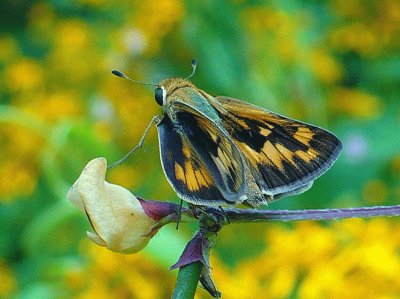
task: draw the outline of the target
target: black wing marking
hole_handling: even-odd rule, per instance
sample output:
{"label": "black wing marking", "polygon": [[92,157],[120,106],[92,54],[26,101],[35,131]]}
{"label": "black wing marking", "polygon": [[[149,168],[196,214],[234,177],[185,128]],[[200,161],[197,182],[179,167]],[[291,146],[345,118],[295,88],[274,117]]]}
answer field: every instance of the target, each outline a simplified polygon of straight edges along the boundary
{"label": "black wing marking", "polygon": [[251,172],[265,195],[271,199],[275,196],[297,193],[306,190],[311,182],[323,174],[336,160],[341,150],[342,145],[339,139],[331,133],[321,128],[287,118],[264,109],[235,99],[224,97],[216,97],[218,103],[212,103],[219,114],[223,125],[238,147],[251,168]]}
{"label": "black wing marking", "polygon": [[221,192],[219,187],[215,184],[215,180],[209,171],[215,171],[204,163],[202,158],[195,152],[188,141],[182,138],[180,134],[176,131],[172,122],[166,114],[157,126],[160,148],[160,153],[163,169],[170,184],[182,199],[195,204],[210,205],[233,204],[229,202]]}

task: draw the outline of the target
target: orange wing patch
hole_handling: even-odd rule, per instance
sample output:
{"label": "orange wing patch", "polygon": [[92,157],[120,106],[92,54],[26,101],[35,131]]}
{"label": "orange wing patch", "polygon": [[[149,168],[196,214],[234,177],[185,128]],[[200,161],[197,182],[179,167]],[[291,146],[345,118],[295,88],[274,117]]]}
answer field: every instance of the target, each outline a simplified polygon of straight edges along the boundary
{"label": "orange wing patch", "polygon": [[266,137],[272,133],[272,130],[262,127],[260,129],[260,134],[261,134]]}
{"label": "orange wing patch", "polygon": [[307,163],[311,163],[312,161],[318,157],[318,153],[314,150],[311,148],[306,151],[307,152],[299,150],[295,151],[295,155],[300,158],[305,162]]}
{"label": "orange wing patch", "polygon": [[275,165],[279,170],[283,171],[283,161],[284,157],[281,152],[277,150],[276,146],[271,143],[271,142],[267,140],[264,145],[262,149],[262,153],[263,153],[265,158],[270,162],[269,164]]}
{"label": "orange wing patch", "polygon": [[197,168],[192,164],[190,160],[186,160],[184,166],[184,168],[177,163],[175,163],[175,173],[176,179],[180,181],[185,184],[190,191],[198,191],[203,188],[207,188],[211,186],[213,181],[209,174],[208,174],[206,169]]}
{"label": "orange wing patch", "polygon": [[182,151],[184,158],[184,163],[183,167],[178,163],[176,161],[174,167],[176,179],[180,181],[185,184],[190,191],[198,191],[202,188],[212,186],[213,181],[207,170],[201,166],[196,155],[194,155],[194,152],[190,150],[189,146],[183,142]]}
{"label": "orange wing patch", "polygon": [[313,138],[315,134],[315,133],[311,131],[308,127],[300,126],[296,129],[298,130],[293,134],[293,138],[306,145],[309,145],[310,142]]}

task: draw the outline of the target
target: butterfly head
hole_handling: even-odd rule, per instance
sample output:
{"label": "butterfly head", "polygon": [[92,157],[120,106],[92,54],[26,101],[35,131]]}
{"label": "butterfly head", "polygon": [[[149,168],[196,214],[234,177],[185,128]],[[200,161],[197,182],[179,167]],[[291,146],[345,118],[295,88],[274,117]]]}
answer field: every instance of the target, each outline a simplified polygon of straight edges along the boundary
{"label": "butterfly head", "polygon": [[162,80],[155,89],[155,100],[160,107],[165,107],[168,101],[168,98],[172,95],[179,92],[182,88],[189,87],[193,88],[194,87],[192,83],[186,79],[180,78],[167,78],[169,79]]}
{"label": "butterfly head", "polygon": [[197,61],[193,58],[191,63],[192,67],[192,71],[190,75],[185,78],[170,78],[163,80],[158,84],[156,89],[155,90],[155,99],[158,105],[165,107],[167,103],[167,98],[175,92],[182,88],[187,87],[194,87],[193,84],[188,81],[195,73],[197,66]]}
{"label": "butterfly head", "polygon": [[155,99],[156,103],[165,109],[168,101],[168,97],[175,93],[179,93],[180,89],[186,87],[193,88],[194,86],[189,80],[195,73],[197,66],[197,61],[193,58],[192,63],[192,72],[188,77],[184,78],[170,78],[162,80],[159,84],[142,82],[140,81],[134,80],[125,75],[121,71],[113,70],[112,73],[117,76],[124,78],[130,81],[144,85],[156,85],[155,92]]}

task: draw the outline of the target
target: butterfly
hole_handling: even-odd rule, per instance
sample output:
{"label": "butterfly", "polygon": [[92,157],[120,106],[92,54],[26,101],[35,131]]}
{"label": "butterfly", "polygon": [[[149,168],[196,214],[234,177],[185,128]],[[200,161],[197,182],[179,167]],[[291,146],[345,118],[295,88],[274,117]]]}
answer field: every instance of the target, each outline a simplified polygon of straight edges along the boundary
{"label": "butterfly", "polygon": [[[162,107],[163,115],[161,119],[156,118],[162,167],[168,181],[180,198],[192,204],[210,206],[234,205],[241,204],[256,207],[283,197],[302,193],[309,189],[315,180],[328,170],[337,159],[342,148],[342,143],[335,135],[319,127],[289,118],[237,99],[225,96],[213,96],[198,88],[188,80],[194,74],[196,67],[195,61],[192,61],[193,71],[188,78],[169,78],[161,81],[155,88],[155,101]],[[117,71],[112,71],[115,75],[127,78],[136,82]]]}

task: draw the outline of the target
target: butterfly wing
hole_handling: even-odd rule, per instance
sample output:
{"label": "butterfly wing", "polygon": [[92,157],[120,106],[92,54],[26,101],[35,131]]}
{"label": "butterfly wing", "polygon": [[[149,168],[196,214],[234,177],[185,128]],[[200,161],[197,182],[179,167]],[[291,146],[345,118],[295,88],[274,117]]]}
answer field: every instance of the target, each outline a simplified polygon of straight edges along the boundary
{"label": "butterfly wing", "polygon": [[[217,134],[215,125],[208,120],[190,112],[185,109],[176,109],[176,119],[173,123],[167,114],[157,126],[160,146],[160,151],[163,169],[171,185],[181,198],[194,204],[211,205],[231,204],[240,202],[240,197],[244,191],[243,176],[239,175],[243,172],[240,155],[233,142],[226,138]],[[238,160],[233,160],[229,158],[234,157]]]}
{"label": "butterfly wing", "polygon": [[[342,147],[340,140],[331,133],[321,128],[287,118],[264,109],[232,98],[224,97],[216,97],[212,104],[217,111],[224,127],[242,153],[250,172],[268,202],[269,201],[287,195],[299,194],[310,188],[313,181],[327,171],[337,158]],[[253,203],[257,205],[262,203]]]}

